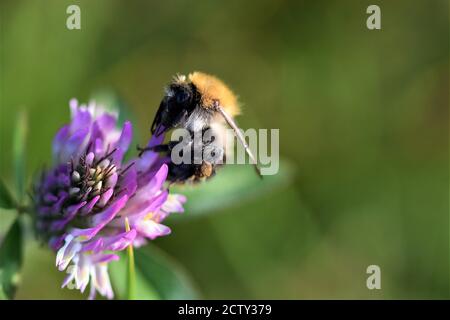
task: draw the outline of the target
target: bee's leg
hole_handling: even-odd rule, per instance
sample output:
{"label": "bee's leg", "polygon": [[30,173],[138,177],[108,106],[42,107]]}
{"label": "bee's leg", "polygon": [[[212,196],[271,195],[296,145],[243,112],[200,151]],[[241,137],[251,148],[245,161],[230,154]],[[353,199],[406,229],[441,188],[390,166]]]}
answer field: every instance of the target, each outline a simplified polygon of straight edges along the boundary
{"label": "bee's leg", "polygon": [[148,151],[159,152],[157,153],[163,152],[167,152],[167,153],[171,150],[171,146],[168,144],[160,144],[162,145],[158,145],[150,147],[140,147],[138,144],[137,149],[139,152],[138,156],[141,157],[143,153],[147,152]]}
{"label": "bee's leg", "polygon": [[143,148],[139,146],[137,146],[137,150],[139,151],[139,157],[144,153],[148,151],[151,151],[161,153],[165,153],[169,154],[172,150],[179,142],[177,141],[170,141],[166,144],[162,144],[150,147],[147,147]]}

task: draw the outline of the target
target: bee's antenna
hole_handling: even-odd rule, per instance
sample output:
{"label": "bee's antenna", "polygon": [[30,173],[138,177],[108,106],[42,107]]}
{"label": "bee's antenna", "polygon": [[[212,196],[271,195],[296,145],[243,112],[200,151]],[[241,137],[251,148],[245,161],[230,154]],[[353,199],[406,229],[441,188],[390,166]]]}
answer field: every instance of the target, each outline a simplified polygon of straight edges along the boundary
{"label": "bee's antenna", "polygon": [[261,179],[262,175],[256,159],[253,154],[245,140],[245,139],[241,132],[234,121],[218,103],[216,103],[216,108],[221,114],[226,121],[234,131],[235,132],[238,139],[245,149],[253,163],[255,170]]}

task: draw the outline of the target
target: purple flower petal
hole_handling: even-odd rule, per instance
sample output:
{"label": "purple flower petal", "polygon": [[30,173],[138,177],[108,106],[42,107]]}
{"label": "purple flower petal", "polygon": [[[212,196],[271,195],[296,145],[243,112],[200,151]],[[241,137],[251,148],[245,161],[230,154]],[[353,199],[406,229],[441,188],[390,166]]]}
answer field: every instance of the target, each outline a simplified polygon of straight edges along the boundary
{"label": "purple flower petal", "polygon": [[92,209],[96,204],[99,200],[101,196],[99,195],[97,195],[88,202],[81,210],[81,214],[84,215],[90,213]]}
{"label": "purple flower petal", "polygon": [[165,164],[163,164],[150,181],[148,185],[145,187],[147,188],[149,193],[153,193],[153,195],[157,191],[161,189],[167,177],[168,171],[168,166]]}
{"label": "purple flower petal", "polygon": [[[132,136],[133,132],[132,131],[132,127],[131,123],[128,121],[126,122],[125,122],[122,130],[121,135],[116,145],[117,148],[123,151],[128,150],[130,144],[132,140]],[[120,159],[119,163],[122,160]]]}
{"label": "purple flower petal", "polygon": [[139,232],[140,233],[146,237],[152,240],[156,238],[157,237],[167,235],[171,233],[171,232],[170,228],[164,225],[158,223],[150,219],[141,219],[135,226]]}
{"label": "purple flower petal", "polygon": [[64,239],[66,235],[61,235],[63,236],[55,236],[50,239],[49,244],[50,248],[54,250],[55,251],[59,249],[63,244],[64,243]]}
{"label": "purple flower petal", "polygon": [[44,195],[44,201],[48,203],[53,203],[58,200],[58,197],[50,193],[48,193]]}
{"label": "purple flower petal", "polygon": [[[144,172],[150,169],[150,168],[158,158],[159,157],[158,153],[151,151],[145,151],[139,159],[137,163],[137,167],[139,171]],[[164,140],[164,135],[161,135],[157,137],[153,136],[150,140],[147,146],[148,147],[154,147],[154,146],[162,144]]]}
{"label": "purple flower petal", "polygon": [[82,246],[79,242],[75,241],[73,241],[73,236],[69,235],[68,234],[65,238],[65,243],[58,251],[56,259],[56,265],[60,271],[66,269],[68,265],[75,256],[80,250]]}
{"label": "purple flower petal", "polygon": [[55,137],[53,141],[53,156],[55,159],[58,158],[65,143],[69,135],[70,128],[69,125],[64,125],[58,132]]}
{"label": "purple flower petal", "polygon": [[115,261],[119,260],[119,256],[114,254],[106,254],[97,257],[92,261],[95,263],[106,263],[111,261]]}
{"label": "purple flower petal", "polygon": [[98,126],[101,131],[107,133],[116,130],[116,126],[117,116],[112,114],[107,113],[103,113],[103,114],[96,118],[95,122]]}
{"label": "purple flower petal", "polygon": [[136,169],[133,164],[125,173],[120,182],[122,188],[121,189],[128,194],[134,194],[138,186],[137,183],[137,173]]}
{"label": "purple flower petal", "polygon": [[98,238],[88,242],[82,247],[81,252],[84,252],[91,251],[95,253],[101,250],[102,250],[103,246],[104,246],[103,242],[103,238]]}
{"label": "purple flower petal", "polygon": [[64,218],[56,221],[51,224],[50,229],[57,231],[61,230],[74,218],[77,213],[79,209],[86,205],[85,201],[78,204],[70,206],[66,209],[66,213]]}
{"label": "purple flower petal", "polygon": [[170,194],[167,199],[167,201],[163,204],[162,209],[164,211],[168,213],[170,213],[174,212],[179,213],[184,212],[183,204],[186,202],[186,197],[182,195],[178,194]]}
{"label": "purple flower petal", "polygon": [[91,126],[92,118],[91,113],[85,107],[73,108],[73,106],[71,103],[72,121],[70,125],[70,132],[75,132],[80,130],[81,129],[87,129]]}
{"label": "purple flower petal", "polygon": [[137,220],[145,216],[151,212],[157,212],[166,200],[168,195],[168,191],[164,191],[153,197],[147,200],[136,200],[137,195],[129,201],[130,202],[124,210],[120,213],[121,219],[116,220],[111,223],[116,226],[124,225],[124,219],[128,218],[130,223],[133,224]]}
{"label": "purple flower petal", "polygon": [[92,141],[94,141],[94,153],[97,154],[104,154],[105,152],[105,147],[104,140],[99,138],[96,139]]}
{"label": "purple flower petal", "polygon": [[104,250],[119,251],[120,251],[124,249],[131,244],[136,236],[137,233],[135,229],[128,231],[115,236],[106,237],[104,240]]}
{"label": "purple flower petal", "polygon": [[125,205],[128,199],[128,195],[124,195],[102,212],[93,217],[93,221],[92,224],[94,227],[83,229],[76,228],[71,231],[71,233],[74,237],[78,237],[82,241],[86,241],[92,239],[107,223],[111,221],[114,217]]}
{"label": "purple flower petal", "polygon": [[125,153],[122,149],[118,148],[117,148],[112,156],[112,162],[117,165],[121,163],[125,154]]}
{"label": "purple flower petal", "polygon": [[81,147],[84,141],[86,141],[86,137],[89,133],[89,129],[87,128],[83,128],[78,130],[70,137],[69,137],[60,153],[59,154],[59,158],[62,163],[69,161],[72,156],[74,156]]}

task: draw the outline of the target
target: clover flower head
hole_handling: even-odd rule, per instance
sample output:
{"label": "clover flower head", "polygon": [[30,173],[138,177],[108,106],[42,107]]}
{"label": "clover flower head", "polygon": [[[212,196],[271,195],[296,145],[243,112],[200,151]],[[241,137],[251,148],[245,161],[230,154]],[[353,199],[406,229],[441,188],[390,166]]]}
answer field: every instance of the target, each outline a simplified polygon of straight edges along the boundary
{"label": "clover flower head", "polygon": [[[90,298],[94,298],[97,292],[108,298],[113,298],[113,292],[108,273],[108,262],[119,259],[117,253],[129,246],[139,246],[160,236],[168,235],[172,230],[161,223],[171,212],[183,212],[184,196],[171,194],[163,187],[169,170],[157,153],[147,152],[140,158],[134,158],[125,162],[124,158],[132,139],[132,124],[126,121],[120,131],[117,127],[117,113],[108,112],[94,103],[87,105],[81,105],[74,99],[70,101],[71,122],[60,129],[53,140],[53,163],[50,169],[44,170],[34,186],[35,225],[38,236],[56,252],[56,266],[61,271],[66,271],[67,275],[61,286],[80,289],[83,293],[90,282]],[[150,139],[149,144],[161,143],[163,137]],[[126,220],[130,225],[129,231],[125,227]]]}

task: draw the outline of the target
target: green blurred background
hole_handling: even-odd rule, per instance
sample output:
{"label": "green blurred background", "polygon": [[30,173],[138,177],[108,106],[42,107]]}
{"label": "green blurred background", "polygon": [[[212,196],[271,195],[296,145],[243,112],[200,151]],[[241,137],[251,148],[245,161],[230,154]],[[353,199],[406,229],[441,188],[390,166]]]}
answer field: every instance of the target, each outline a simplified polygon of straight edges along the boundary
{"label": "green blurred background", "polygon": [[[449,1],[276,1],[272,0],[244,1],[100,1],[13,0],[0,2],[1,34],[0,175],[11,181],[12,130],[20,109],[28,112],[27,171],[33,173],[50,160],[51,140],[57,129],[69,119],[68,100],[73,97],[85,102],[97,91],[114,90],[130,109],[138,136],[137,142],[144,144],[149,135],[148,129],[163,93],[163,88],[173,74],[201,70],[217,75],[228,83],[240,96],[245,113],[237,119],[242,128],[280,128],[280,155],[290,167],[285,182],[265,193],[221,206],[206,214],[169,220],[173,235],[153,241],[184,266],[204,298],[275,299],[346,298],[449,298],[449,127]],[[17,298],[81,298],[75,291],[58,289],[64,276],[54,268],[54,254],[29,241],[25,257],[25,268]],[[369,31],[366,27],[366,7],[371,4],[381,5],[382,30]],[[366,267],[372,264],[380,265],[382,273],[382,290],[366,289]],[[81,7],[81,30],[66,30],[66,7],[75,3]],[[2,230],[7,228],[10,212],[1,212]]]}

